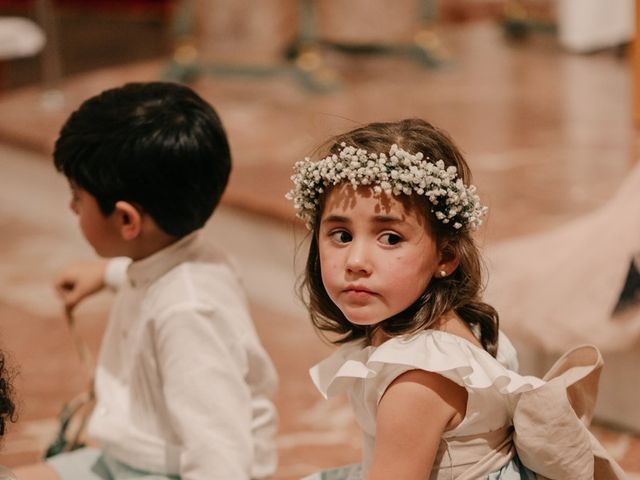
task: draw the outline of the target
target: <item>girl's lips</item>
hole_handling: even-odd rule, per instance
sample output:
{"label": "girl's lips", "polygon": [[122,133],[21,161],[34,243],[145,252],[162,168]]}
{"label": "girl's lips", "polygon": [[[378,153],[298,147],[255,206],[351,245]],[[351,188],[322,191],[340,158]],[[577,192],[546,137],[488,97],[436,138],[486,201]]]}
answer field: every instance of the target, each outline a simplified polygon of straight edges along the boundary
{"label": "girl's lips", "polygon": [[358,299],[363,299],[375,295],[375,293],[365,288],[361,287],[349,287],[344,290],[344,292],[347,296]]}

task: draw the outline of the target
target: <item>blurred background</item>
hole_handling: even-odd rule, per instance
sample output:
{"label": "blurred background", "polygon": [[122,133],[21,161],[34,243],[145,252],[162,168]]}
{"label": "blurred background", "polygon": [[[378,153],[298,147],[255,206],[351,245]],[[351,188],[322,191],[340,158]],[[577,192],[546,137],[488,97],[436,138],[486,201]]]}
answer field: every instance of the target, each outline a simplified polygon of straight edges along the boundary
{"label": "blurred background", "polygon": [[[188,83],[218,110],[228,131],[235,165],[223,202],[205,232],[234,256],[246,285],[258,330],[280,373],[280,466],[275,479],[294,479],[322,468],[357,461],[361,442],[345,400],[323,401],[310,383],[306,370],[332,350],[316,337],[295,294],[295,280],[304,259],[304,231],[285,198],[293,163],[314,152],[328,137],[368,122],[421,116],[448,131],[465,152],[481,195],[491,210],[477,238],[489,256],[489,299],[500,308],[502,326],[519,348],[523,373],[541,374],[561,352],[581,342],[596,343],[603,351],[606,363],[593,431],[633,478],[640,478],[640,362],[637,256],[640,251],[638,210],[611,209],[596,218],[592,215],[616,200],[624,206],[640,205],[640,185],[625,187],[638,159],[640,55],[633,47],[637,17],[635,0],[133,0],[0,0],[0,345],[15,368],[19,416],[0,445],[0,463],[10,467],[37,460],[56,433],[61,406],[86,387],[87,379],[51,285],[56,272],[69,261],[92,257],[69,210],[66,180],[54,171],[51,160],[52,145],[64,120],[83,100],[107,88],[133,81],[167,80]],[[554,280],[567,270],[591,274],[562,284],[563,314],[554,316],[555,307],[535,282],[516,282],[519,272],[528,272],[513,257],[534,263],[561,242],[567,256],[561,268],[540,274]],[[96,352],[112,297],[106,292],[80,306],[77,315],[79,333]],[[624,247],[623,277],[604,286],[616,302],[598,310],[585,285],[598,274],[598,265]],[[590,234],[606,230],[609,220],[616,225],[615,234],[589,248]],[[546,312],[538,327],[521,311],[524,304]],[[597,311],[596,328],[579,328],[583,311]],[[575,224],[585,225],[579,246],[569,233]]]}

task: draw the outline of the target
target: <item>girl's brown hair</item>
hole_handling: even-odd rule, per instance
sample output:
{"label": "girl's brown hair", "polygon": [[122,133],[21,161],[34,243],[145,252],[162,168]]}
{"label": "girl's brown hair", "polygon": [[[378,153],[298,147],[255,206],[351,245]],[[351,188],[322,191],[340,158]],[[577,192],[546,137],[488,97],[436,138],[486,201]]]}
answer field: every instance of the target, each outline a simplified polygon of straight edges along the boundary
{"label": "girl's brown hair", "polygon": [[[448,249],[459,258],[459,265],[453,273],[443,278],[433,278],[423,293],[410,307],[375,326],[352,325],[330,298],[322,282],[318,238],[319,225],[324,202],[322,197],[312,232],[306,268],[300,287],[300,293],[308,308],[313,325],[322,333],[333,332],[340,336],[332,343],[343,343],[363,338],[370,341],[374,330],[380,328],[389,336],[410,334],[433,327],[442,316],[451,311],[455,312],[478,337],[485,350],[494,356],[497,352],[499,318],[496,309],[481,301],[483,268],[478,248],[467,228],[456,230],[436,219],[427,198],[415,195],[407,198],[413,208],[422,213],[435,237],[439,250]],[[471,172],[459,149],[447,134],[421,119],[408,119],[397,122],[389,123],[373,123],[338,136],[329,141],[329,153],[337,153],[342,143],[376,153],[388,152],[392,144],[412,153],[421,152],[433,161],[442,160],[446,166],[455,166],[460,177],[467,186],[471,183]]]}

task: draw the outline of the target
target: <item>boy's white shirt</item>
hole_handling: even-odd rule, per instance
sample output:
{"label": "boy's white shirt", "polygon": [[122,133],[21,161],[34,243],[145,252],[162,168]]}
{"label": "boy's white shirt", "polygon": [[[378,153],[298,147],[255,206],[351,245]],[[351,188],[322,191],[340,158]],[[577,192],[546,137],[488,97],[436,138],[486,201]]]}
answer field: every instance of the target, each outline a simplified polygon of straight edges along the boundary
{"label": "boy's white shirt", "polygon": [[276,470],[275,436],[276,413],[271,400],[276,384],[276,373],[256,334],[238,278],[222,255],[211,248],[204,248],[198,235],[192,234],[148,258],[135,262],[121,258],[110,260],[105,273],[105,282],[118,291],[102,343],[95,379],[97,403],[89,424],[89,435],[100,442],[105,451],[117,459],[139,469],[181,476],[182,480],[266,478]]}

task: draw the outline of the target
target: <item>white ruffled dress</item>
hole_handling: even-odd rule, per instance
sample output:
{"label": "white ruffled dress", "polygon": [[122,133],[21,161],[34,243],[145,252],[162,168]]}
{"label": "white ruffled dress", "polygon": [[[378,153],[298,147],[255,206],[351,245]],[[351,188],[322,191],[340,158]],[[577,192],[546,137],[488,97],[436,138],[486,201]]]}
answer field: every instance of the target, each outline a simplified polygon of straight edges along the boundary
{"label": "white ruffled dress", "polygon": [[[594,478],[624,478],[624,475],[588,431],[585,425],[591,418],[602,360],[598,350],[591,346],[580,347],[568,353],[557,362],[545,379],[519,375],[482,349],[456,335],[436,330],[428,330],[409,337],[395,337],[376,347],[354,342],[342,346],[329,357],[311,369],[311,376],[316,386],[326,398],[344,393],[348,395],[357,421],[363,433],[363,460],[361,465],[308,477],[320,479],[359,479],[365,475],[371,463],[376,434],[376,414],[378,403],[391,382],[404,372],[417,369],[438,373],[466,389],[468,393],[467,411],[462,423],[443,435],[430,480],[447,479]],[[607,474],[596,475],[598,469]],[[508,342],[504,336],[500,341]]]}

